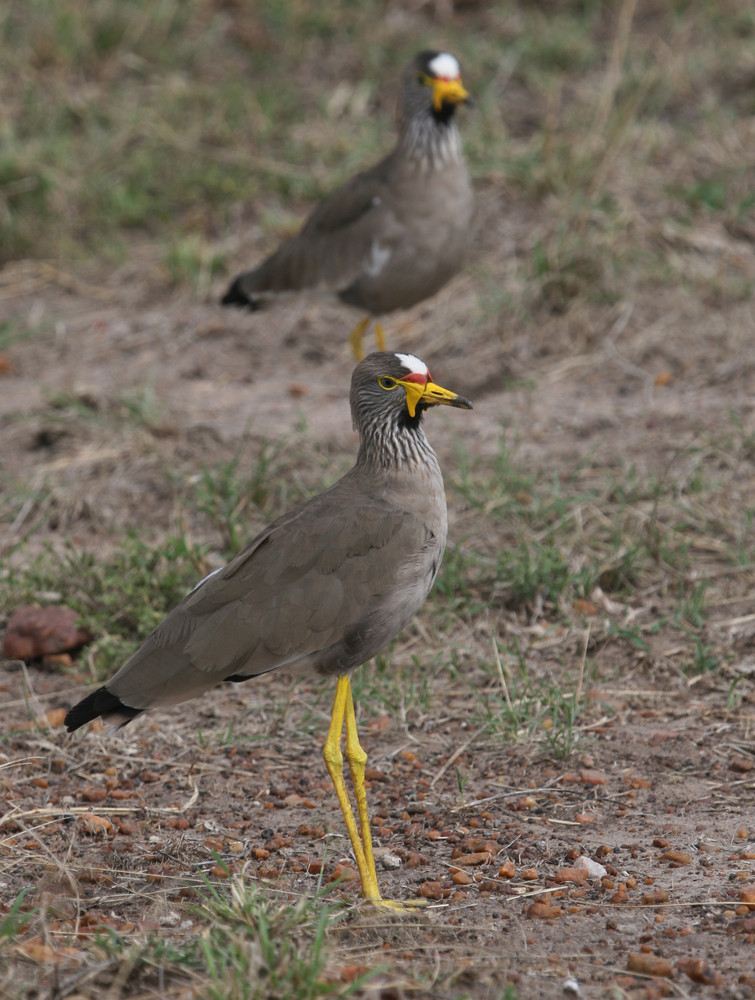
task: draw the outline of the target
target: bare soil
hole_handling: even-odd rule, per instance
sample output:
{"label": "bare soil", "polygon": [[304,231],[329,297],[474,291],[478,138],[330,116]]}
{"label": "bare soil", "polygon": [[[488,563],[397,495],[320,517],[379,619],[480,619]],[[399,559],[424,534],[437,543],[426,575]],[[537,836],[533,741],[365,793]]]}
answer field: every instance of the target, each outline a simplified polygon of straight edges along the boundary
{"label": "bare soil", "polygon": [[[665,595],[639,592],[621,611],[660,621],[647,651],[615,643],[590,649],[598,670],[570,757],[557,761],[541,738],[503,744],[480,725],[470,690],[442,675],[433,678],[431,698],[395,713],[363,705],[360,725],[370,767],[370,802],[377,845],[402,859],[400,867],[379,872],[385,897],[428,899],[428,906],[407,916],[385,916],[357,903],[357,883],[346,881],[335,891],[356,904],[347,921],[335,927],[335,982],[379,961],[386,969],[363,995],[499,998],[509,983],[520,1000],[562,995],[566,979],[577,977],[581,997],[755,996],[753,967],[755,856],[755,688],[751,572],[733,575],[710,552],[694,554],[717,585],[707,640],[727,655],[715,673],[687,674],[662,627]],[[236,450],[242,438],[299,441],[301,481],[314,484],[324,467],[340,473],[357,446],[348,415],[350,311],[329,303],[292,301],[254,315],[223,310],[209,302],[151,280],[153,248],[135,245],[128,268],[67,275],[31,264],[10,265],[0,277],[0,319],[23,319],[35,335],[11,346],[0,388],[3,475],[12,483],[51,489],[46,499],[0,524],[0,549],[14,565],[51,543],[108,552],[128,527],[156,540],[178,519],[200,540],[216,541],[206,523],[176,505],[182,481]],[[351,858],[321,754],[331,693],[312,681],[290,687],[283,678],[224,688],[171,713],[156,713],[109,738],[95,728],[67,737],[55,717],[41,730],[27,722],[78,699],[90,679],[85,651],[70,672],[8,666],[1,674],[4,818],[0,833],[0,884],[6,905],[26,885],[47,901],[46,929],[36,931],[41,946],[69,927],[84,936],[107,924],[126,934],[187,935],[185,904],[200,871],[217,867],[213,851],[278,893],[312,893],[320,860],[327,878]],[[755,367],[752,302],[693,290],[683,282],[633,289],[616,305],[580,299],[579,309],[530,297],[528,317],[480,314],[475,269],[482,261],[512,278],[514,257],[527,252],[535,207],[493,188],[479,192],[483,219],[469,268],[434,300],[387,321],[389,346],[415,352],[428,362],[437,381],[473,399],[473,413],[430,413],[427,430],[450,476],[462,449],[484,461],[496,455],[503,426],[532,473],[545,478],[580,467],[584,477],[627,466],[680,478],[696,444],[710,472],[720,459],[731,506],[752,503],[752,456],[740,451],[736,467],[711,445],[733,425],[755,431]],[[425,616],[396,644],[391,663],[421,673],[430,653],[453,646],[470,686],[488,683],[477,667],[493,637],[522,637],[532,669],[575,679],[589,638],[586,624],[563,630],[500,605],[442,635]],[[54,951],[16,953],[11,975],[41,996],[194,996],[181,979],[160,983],[146,972],[119,980],[111,963],[94,970]],[[677,249],[690,274],[730,267],[755,276],[754,245],[720,229]],[[451,542],[474,538],[475,514],[451,493]],[[606,866],[604,878],[560,882],[581,854]],[[627,970],[633,954],[666,959],[669,974],[653,979]],[[120,418],[122,399],[152,399],[146,422]],[[56,423],[56,399],[77,400],[89,416]],[[81,814],[89,810],[108,821],[107,832],[93,835]],[[31,522],[36,526],[25,548],[12,548]],[[264,250],[249,244],[243,265]],[[731,679],[749,672],[731,698]],[[457,863],[459,854],[485,857]]]}

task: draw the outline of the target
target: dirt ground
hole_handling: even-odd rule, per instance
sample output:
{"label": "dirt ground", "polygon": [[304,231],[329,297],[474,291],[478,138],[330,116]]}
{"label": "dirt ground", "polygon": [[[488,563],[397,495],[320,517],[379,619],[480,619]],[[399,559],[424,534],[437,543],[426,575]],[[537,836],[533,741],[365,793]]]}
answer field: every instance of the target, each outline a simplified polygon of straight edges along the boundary
{"label": "dirt ground", "polygon": [[[428,899],[426,908],[397,918],[359,906],[332,932],[343,973],[380,962],[386,969],[362,995],[497,998],[510,986],[519,1000],[577,994],[583,997],[755,997],[755,778],[755,631],[749,570],[730,581],[722,567],[708,637],[728,654],[719,672],[685,674],[662,628],[643,651],[624,644],[595,645],[584,622],[554,639],[548,625],[495,606],[444,636],[424,617],[396,644],[392,664],[421,672],[425,653],[455,645],[470,686],[486,684],[475,664],[494,636],[525,636],[532,670],[560,668],[574,678],[587,645],[598,666],[570,756],[557,761],[542,741],[501,742],[480,726],[466,687],[438,679],[428,703],[416,700],[402,713],[363,710],[361,728],[369,758],[370,802],[379,853],[398,855],[402,865],[379,871],[386,897]],[[349,311],[330,303],[294,301],[254,315],[222,310],[215,304],[221,281],[204,302],[185,289],[169,293],[151,278],[151,247],[135,245],[127,267],[72,274],[31,264],[9,265],[0,277],[0,319],[22,319],[35,334],[7,349],[10,371],[0,377],[3,475],[14,483],[52,490],[43,503],[15,507],[0,523],[0,552],[16,566],[50,543],[108,552],[129,527],[155,540],[189,515],[175,503],[180,484],[202,467],[232,454],[245,434],[254,442],[288,437],[299,442],[303,483],[344,467],[356,444],[347,413]],[[78,699],[90,679],[85,653],[67,674],[9,664],[2,672],[0,886],[6,904],[26,885],[47,900],[47,934],[75,925],[81,936],[108,925],[125,934],[187,935],[185,904],[199,872],[217,867],[212,851],[276,893],[313,893],[321,860],[327,877],[351,859],[321,754],[331,693],[310,682],[228,686],[178,711],[156,714],[109,738],[93,729],[66,737],[59,724],[36,729],[27,721]],[[680,477],[696,443],[710,472],[720,460],[732,505],[750,505],[754,477],[747,449],[726,466],[714,446],[736,419],[744,440],[755,431],[754,315],[751,300],[697,294],[683,281],[628,290],[619,303],[587,303],[574,313],[534,303],[536,322],[479,312],[478,266],[485,264],[510,275],[513,256],[527,251],[532,206],[492,187],[479,191],[482,218],[470,266],[435,299],[387,322],[389,345],[420,354],[439,382],[473,399],[472,413],[430,413],[427,430],[450,477],[462,448],[483,463],[496,455],[503,426],[532,475],[545,478],[580,467],[584,477],[621,466]],[[118,979],[113,962],[81,966],[80,955],[18,951],[3,986],[7,997],[24,980],[35,997],[194,995],[182,980]],[[716,228],[675,249],[689,275],[729,268],[755,278],[753,243]],[[450,540],[460,542],[473,534],[475,513],[450,493]],[[661,618],[663,594],[638,593],[620,612]],[[584,854],[606,870],[583,882],[571,869]],[[149,420],[120,419],[125,398],[140,398]],[[61,399],[78,401],[83,416],[56,422]],[[106,833],[94,835],[81,815],[92,812],[108,821]],[[218,542],[200,517],[188,526],[200,541]],[[701,571],[714,573],[716,552],[698,553]],[[355,900],[357,884],[347,881],[336,891]],[[34,536],[14,547],[32,522]]]}

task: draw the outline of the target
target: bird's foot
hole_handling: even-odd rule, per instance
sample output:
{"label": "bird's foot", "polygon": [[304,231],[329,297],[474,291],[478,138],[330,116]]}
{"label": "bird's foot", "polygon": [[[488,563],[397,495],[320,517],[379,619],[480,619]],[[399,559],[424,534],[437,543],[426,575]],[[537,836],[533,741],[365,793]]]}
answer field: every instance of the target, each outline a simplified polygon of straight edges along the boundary
{"label": "bird's foot", "polygon": [[379,898],[366,900],[368,904],[382,910],[388,911],[395,914],[407,914],[411,912],[415,912],[427,905],[427,900],[423,899],[409,900],[395,900]]}

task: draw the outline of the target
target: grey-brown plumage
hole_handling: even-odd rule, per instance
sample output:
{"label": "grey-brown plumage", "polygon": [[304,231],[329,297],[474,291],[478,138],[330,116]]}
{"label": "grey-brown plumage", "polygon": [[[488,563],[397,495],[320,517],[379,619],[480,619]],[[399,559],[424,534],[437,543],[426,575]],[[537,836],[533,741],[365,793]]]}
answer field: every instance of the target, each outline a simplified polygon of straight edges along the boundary
{"label": "grey-brown plumage", "polygon": [[473,194],[454,117],[456,106],[469,98],[461,83],[458,61],[448,53],[421,52],[412,61],[404,73],[401,97],[400,133],[396,147],[387,157],[331,194],[314,210],[297,236],[285,243],[256,269],[237,275],[222,300],[223,304],[257,308],[277,292],[324,289],[336,294],[343,302],[376,316],[410,306],[435,294],[461,267],[467,246],[473,211]]}
{"label": "grey-brown plumage", "polygon": [[148,708],[176,704],[198,695],[225,680],[242,680],[282,667],[293,671],[314,670],[323,675],[343,675],[380,652],[407,623],[423,604],[440,565],[446,539],[446,508],[441,470],[422,428],[423,411],[437,403],[470,409],[469,401],[433,383],[424,364],[412,356],[382,352],[370,355],[354,369],[351,386],[351,412],[361,442],[355,466],[331,488],[284,514],[253,539],[228,565],[206,578],[174,609],[110,681],[70,710],[65,720],[70,732],[99,715],[122,724]]}

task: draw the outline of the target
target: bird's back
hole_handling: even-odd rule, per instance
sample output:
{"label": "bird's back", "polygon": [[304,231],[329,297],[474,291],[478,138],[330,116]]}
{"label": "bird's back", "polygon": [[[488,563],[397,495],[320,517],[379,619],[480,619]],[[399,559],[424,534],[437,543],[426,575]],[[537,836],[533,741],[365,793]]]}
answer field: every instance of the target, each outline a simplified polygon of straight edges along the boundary
{"label": "bird's back", "polygon": [[376,315],[411,306],[436,293],[461,267],[468,242],[473,210],[473,192],[464,161],[442,171],[423,172],[420,164],[405,161],[395,152],[336,191],[316,208],[298,235],[283,244],[258,267],[237,277],[222,302],[229,304],[264,298],[265,294],[318,289],[337,294],[342,301]]}
{"label": "bird's back", "polygon": [[373,233],[385,225],[384,212],[386,179],[390,177],[392,154],[372,168],[357,175],[342,187],[335,190],[314,209],[297,235],[284,243],[255,269],[241,274],[236,278],[223,300],[223,304],[232,304],[269,293],[309,290],[337,292],[358,278],[368,257]]}
{"label": "bird's back", "polygon": [[412,490],[383,488],[352,471],[334,486],[275,521],[226,566],[203,581],[170,614],[108,684],[108,690],[135,709],[172,704],[194,697],[225,679],[250,677],[282,666],[294,671],[311,667],[322,673],[345,673],[375,655],[401,630],[424,602],[442,557],[446,530],[445,503],[438,509],[438,484],[429,484],[437,502],[429,505],[427,495],[411,501]]}

